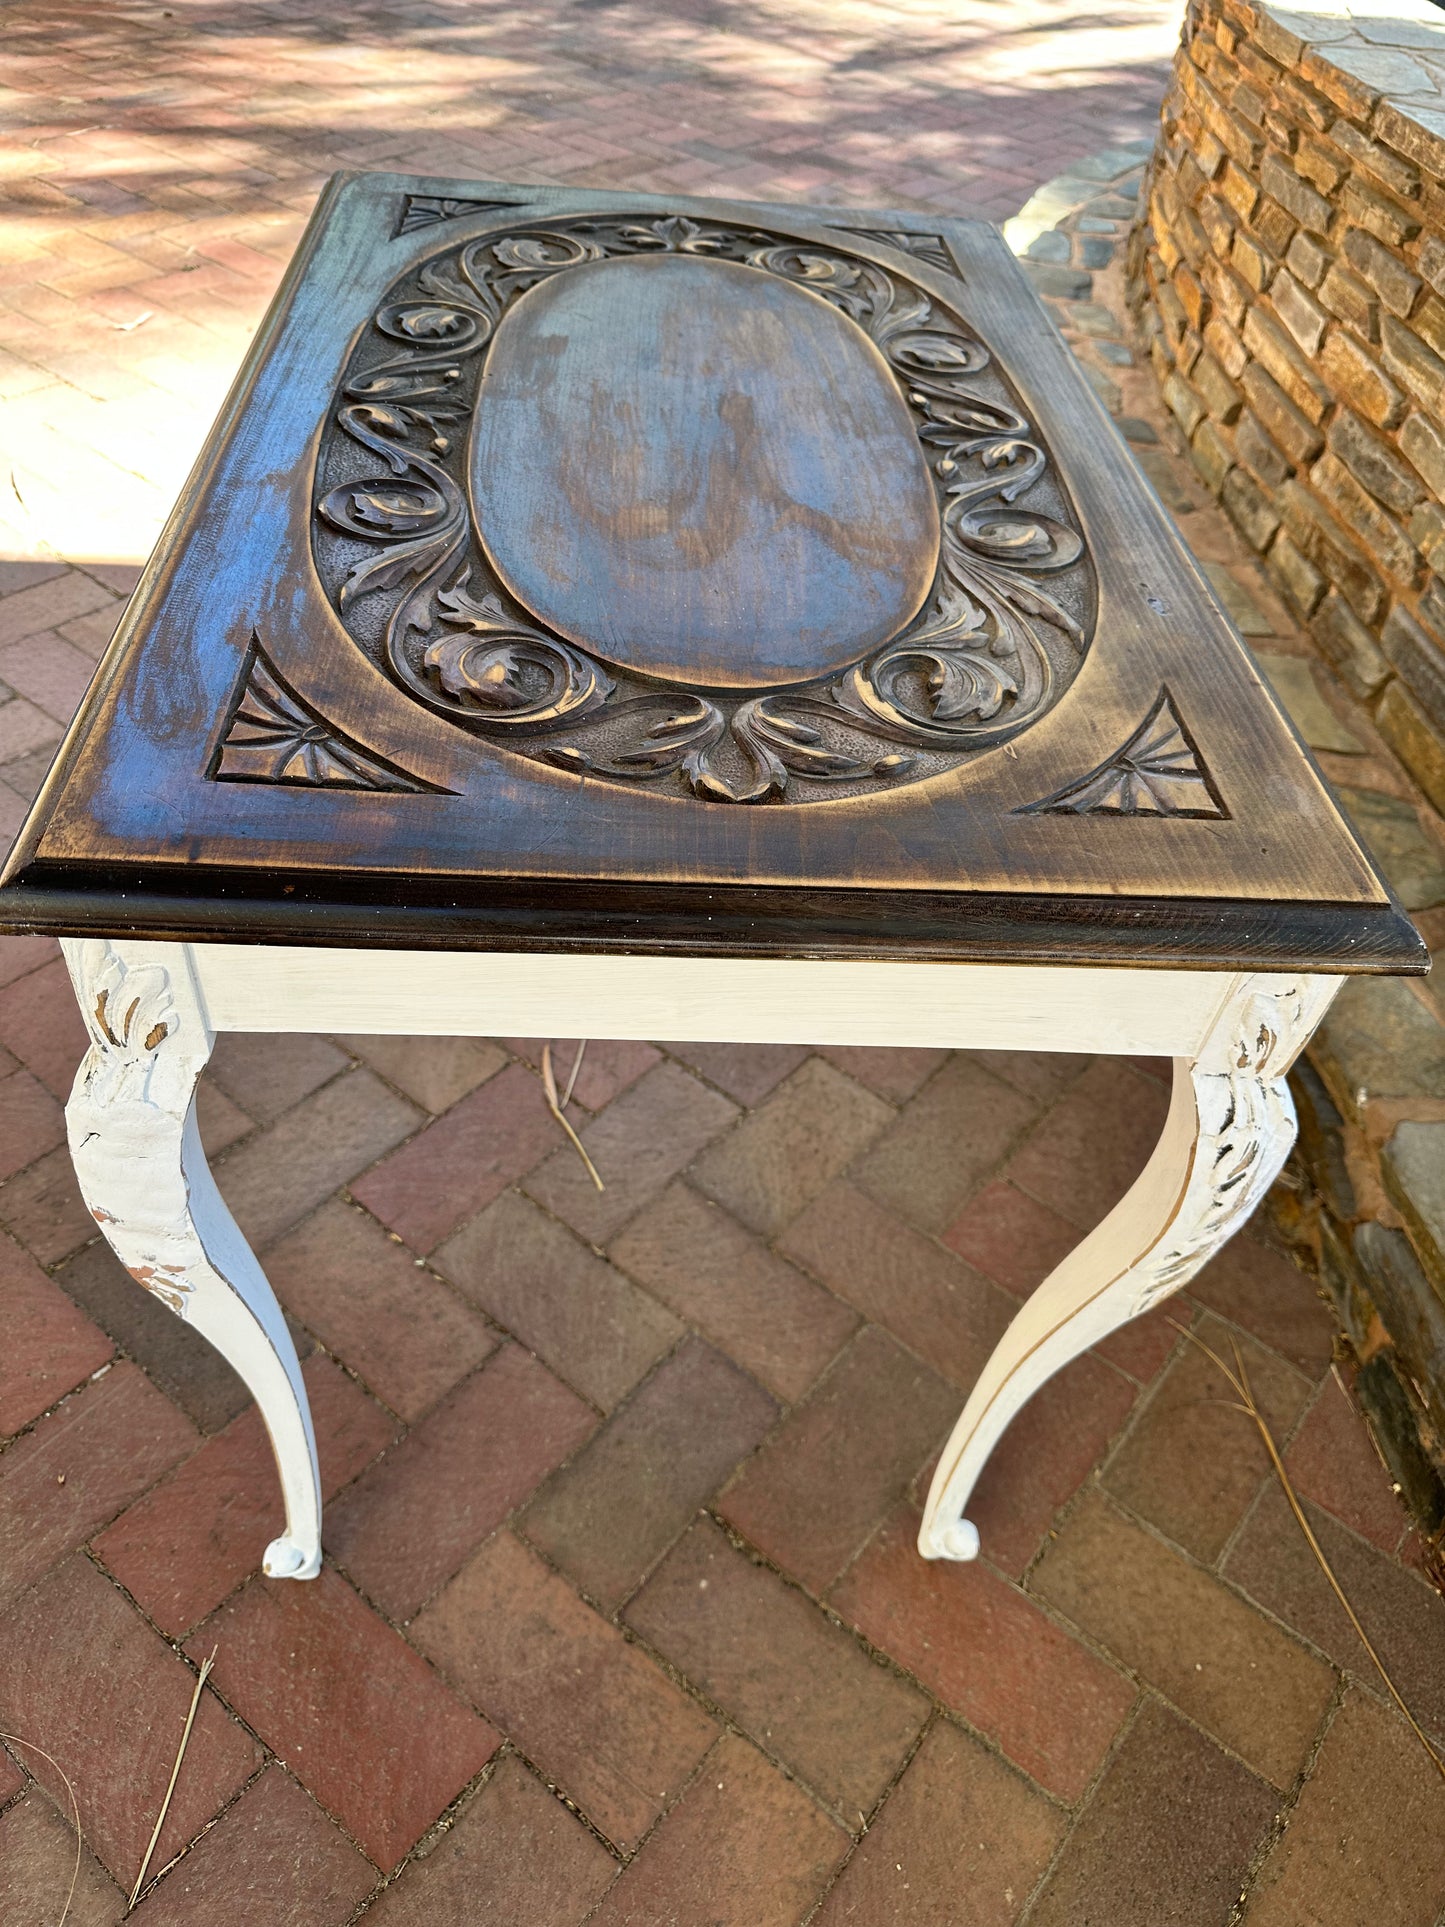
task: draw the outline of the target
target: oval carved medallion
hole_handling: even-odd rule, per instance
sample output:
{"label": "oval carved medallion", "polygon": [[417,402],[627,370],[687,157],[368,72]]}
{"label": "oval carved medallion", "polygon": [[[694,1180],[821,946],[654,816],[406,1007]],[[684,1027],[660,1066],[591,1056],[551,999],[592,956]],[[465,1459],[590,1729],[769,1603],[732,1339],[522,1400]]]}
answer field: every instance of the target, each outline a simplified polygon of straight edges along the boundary
{"label": "oval carved medallion", "polygon": [[451,246],[393,286],[353,355],[319,453],[313,540],[320,575],[353,639],[426,708],[521,755],[627,784],[659,785],[713,802],[800,803],[929,776],[1010,738],[1046,712],[1075,675],[1093,627],[1094,579],[1069,501],[1017,396],[976,332],[899,267],[769,232],[677,217],[637,222],[567,218]]}
{"label": "oval carved medallion", "polygon": [[833,672],[893,637],[918,611],[935,575],[939,542],[938,504],[912,416],[880,352],[845,315],[797,285],[725,260],[666,254],[605,259],[548,279],[521,296],[498,324],[475,413],[469,476],[481,542],[507,592],[551,629],[616,665],[694,687],[773,688]]}

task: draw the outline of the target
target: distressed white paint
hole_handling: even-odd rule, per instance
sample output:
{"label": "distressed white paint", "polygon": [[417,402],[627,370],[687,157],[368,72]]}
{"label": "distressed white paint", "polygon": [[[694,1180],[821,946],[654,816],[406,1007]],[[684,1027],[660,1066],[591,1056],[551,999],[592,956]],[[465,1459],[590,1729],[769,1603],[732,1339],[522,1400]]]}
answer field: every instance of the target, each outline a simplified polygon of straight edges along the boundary
{"label": "distressed white paint", "polygon": [[1296,1138],[1296,1119],[1285,1075],[1328,1008],[1340,978],[1242,976],[1199,1051],[1175,1058],[1172,1102],[1159,1144],[1131,1190],[1028,1299],[986,1363],[935,1471],[919,1534],[919,1550],[928,1558],[972,1559],[980,1549],[977,1530],[963,1515],[976,1482],[1001,1433],[1036,1390],[1080,1353],[1188,1282],[1246,1220],[1278,1173]]}
{"label": "distressed white paint", "polygon": [[993,1444],[1031,1394],[1073,1357],[1192,1276],[1248,1216],[1287,1156],[1296,1126],[1284,1077],[1342,980],[1196,971],[559,954],[416,952],[151,943],[68,939],[63,945],[92,1041],[66,1112],[72,1152],[84,1198],[131,1274],[213,1342],[254,1392],[272,1437],[286,1503],[286,1532],[266,1552],[269,1575],[313,1577],[320,1567],[320,1497],[310,1416],[294,1348],[269,1285],[216,1190],[195,1132],[194,1088],[219,1030],[465,1035],[577,1035],[741,1042],[860,1043],[1173,1055],[1175,1092],[1161,1142],[1131,1192],[1026,1303],[987,1364],[938,1467],[919,1540],[926,1557],[972,1558],[979,1538],[962,1513]]}
{"label": "distressed white paint", "polygon": [[1236,977],[1230,972],[810,959],[787,960],[565,953],[385,951],[216,944],[190,947],[214,1028],[277,1031],[526,1036],[557,1034],[701,1041],[872,1044],[1176,1055],[1197,1050]]}
{"label": "distressed white paint", "polygon": [[196,1329],[227,1359],[252,1391],[267,1427],[280,1473],[286,1512],[286,1532],[266,1549],[264,1568],[270,1576],[312,1577],[320,1570],[320,1499],[316,1452],[307,1398],[294,1346],[270,1285],[217,1190],[200,1143],[195,1120],[195,1086],[214,1044],[184,946],[68,938],[62,944],[92,1044],[79,1069],[65,1115],[71,1152],[84,1202],[132,1276]]}

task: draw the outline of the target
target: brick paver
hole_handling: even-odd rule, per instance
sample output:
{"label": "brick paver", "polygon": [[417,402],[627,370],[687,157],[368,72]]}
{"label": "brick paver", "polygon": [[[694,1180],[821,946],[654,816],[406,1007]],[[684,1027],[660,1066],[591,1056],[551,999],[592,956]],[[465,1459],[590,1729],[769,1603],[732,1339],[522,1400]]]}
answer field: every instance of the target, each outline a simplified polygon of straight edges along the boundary
{"label": "brick paver", "polygon": [[66,1927],[116,1927],[125,1911],[125,1896],[91,1852],[83,1850],[77,1875],[73,1827],[39,1790],[33,1790],[7,1806],[0,1818],[0,1916],[27,1927],[59,1918],[74,1877],[75,1887]]}
{"label": "brick paver", "polygon": [[303,1777],[316,1797],[383,1871],[395,1866],[493,1755],[502,1737],[447,1689],[416,1651],[374,1613],[334,1569],[326,1570],[307,1597],[256,1577],[191,1637],[186,1650],[196,1661],[215,1650],[217,1689],[274,1753]]}
{"label": "brick paver", "polygon": [[977,1927],[1008,1927],[1019,1918],[1021,1899],[1035,1888],[1064,1831],[1062,1813],[985,1747],[951,1723],[939,1720],[930,1729],[876,1824],[861,1843],[818,1915],[818,1927],[952,1927],[965,1903]]}
{"label": "brick paver", "polygon": [[834,1622],[819,1615],[804,1595],[704,1519],[691,1529],[626,1609],[626,1622],[687,1676],[745,1732],[814,1789],[842,1817],[855,1826],[868,1813],[903,1761],[927,1716],[927,1702],[917,1690],[879,1667]]}
{"label": "brick paver", "polygon": [[591,1597],[610,1610],[627,1598],[737,1464],[767,1435],[778,1415],[778,1405],[726,1356],[690,1334],[574,1459],[543,1485],[523,1519],[524,1534]]}
{"label": "brick paver", "polygon": [[496,1719],[549,1779],[569,1791],[603,1834],[625,1852],[632,1849],[678,1795],[717,1734],[713,1722],[638,1647],[581,1602],[570,1585],[505,1531],[491,1540],[423,1613],[414,1630],[419,1644],[477,1705]]}
{"label": "brick paver", "polygon": [[193,1927],[201,1919],[218,1927],[245,1927],[262,1920],[279,1927],[341,1927],[374,1884],[374,1868],[305,1791],[278,1766],[272,1765],[242,1793],[145,1905],[149,1927]]}
{"label": "brick paver", "polygon": [[804,1915],[851,1843],[846,1832],[823,1814],[796,1783],[789,1781],[743,1740],[727,1734],[704,1761],[692,1785],[659,1826],[646,1855],[639,1855],[592,1918],[592,1927],[650,1927],[663,1920],[724,1918],[749,1921],[755,1927],[789,1927]]}
{"label": "brick paver", "polygon": [[[1251,1927],[1290,1927],[1310,1919],[1354,1918],[1387,1927],[1421,1927],[1435,1920],[1445,1879],[1445,1784],[1417,1749],[1406,1745],[1403,1728],[1362,1694],[1349,1693],[1327,1733],[1314,1775],[1304,1788],[1290,1827],[1273,1848],[1261,1871]],[[1384,1836],[1395,1842],[1387,1867],[1364,1843]]]}
{"label": "brick paver", "polygon": [[[1219,1399],[1219,1371],[1200,1349],[1189,1347],[1164,1370],[1125,1442],[1110,1459],[1103,1476],[1107,1489],[1175,1542],[1209,1563],[1217,1558],[1236,1531],[1269,1466],[1264,1444],[1257,1431],[1237,1424],[1238,1413]],[[1201,1343],[1232,1361],[1230,1340],[1234,1339],[1259,1406],[1278,1435],[1288,1434],[1300,1417],[1309,1381],[1258,1344],[1238,1337],[1220,1320],[1206,1315],[1195,1326]]]}
{"label": "brick paver", "polygon": [[1035,1575],[1039,1594],[1133,1670],[1155,1683],[1182,1709],[1283,1789],[1291,1785],[1304,1763],[1330,1700],[1333,1683],[1327,1668],[1283,1632],[1238,1601],[1210,1573],[1124,1517],[1099,1496],[1090,1495],[1047,1549]]}
{"label": "brick paver", "polygon": [[[1087,1142],[1079,1094],[1093,1088],[1117,1118],[1159,1106],[1150,1069],[1069,1061],[1030,1081],[1021,1059],[868,1061],[664,1046],[598,1065],[589,1135],[619,1160],[603,1255],[538,1199],[577,1200],[555,1132],[529,1140],[530,1163],[427,1257],[352,1198],[412,1144],[470,1145],[447,1121],[502,1079],[538,1081],[533,1040],[432,1060],[403,1096],[368,1040],[227,1043],[223,1174],[272,1170],[317,1116],[340,1121],[351,1192],[316,1197],[337,1142],[312,1148],[277,1213],[257,1177],[247,1187],[261,1225],[300,1215],[268,1248],[312,1387],[335,1563],[318,1587],[268,1586],[254,1568],[279,1519],[263,1430],[228,1368],[129,1282],[101,1242],[68,1250],[26,1169],[0,1191],[22,1333],[11,1443],[0,1454],[0,1534],[12,1596],[1,1617],[0,1725],[56,1752],[78,1783],[88,1844],[83,1896],[97,1921],[134,1874],[147,1804],[178,1719],[137,1721],[137,1694],[180,1705],[186,1666],[156,1635],[217,1655],[207,1730],[168,1842],[197,1839],[142,1904],[164,1921],[243,1903],[263,1923],[375,1917],[461,1927],[479,1880],[520,1923],[543,1894],[551,1921],[787,1921],[953,1923],[962,1891],[981,1921],[1150,1923],[1164,1903],[1218,1921],[1257,1875],[1262,1908],[1310,1907],[1315,1862],[1279,1829],[1288,1812],[1347,1839],[1357,1891],[1370,1895],[1389,1842],[1388,1806],[1372,1800],[1336,1823],[1340,1783],[1366,1757],[1423,1817],[1432,1798],[1405,1734],[1274,1486],[1256,1438],[1170,1319],[1241,1351],[1305,1494],[1313,1525],[1420,1718],[1445,1730],[1445,1605],[1411,1562],[1402,1516],[1329,1369],[1329,1321],[1304,1278],[1255,1234],[1235,1243],[1182,1299],[1070,1367],[1005,1438],[977,1494],[985,1558],[972,1569],[922,1563],[911,1545],[931,1453],[1012,1304],[1129,1174],[1116,1148]],[[873,1154],[966,1088],[1010,1091],[1022,1109],[939,1232],[905,1185],[881,1202]],[[817,1137],[786,1108],[801,1073],[848,1090],[847,1131],[869,1130],[821,1190],[774,1168],[758,1194],[735,1147],[753,1119],[773,1163],[816,1172]],[[64,1836],[55,1777],[24,1756],[0,1794],[0,1838],[43,1889]],[[702,1190],[709,1154],[747,1196],[787,1197],[790,1215],[769,1239]],[[47,946],[18,946],[18,1010],[68,995]],[[1424,1846],[1409,1865],[1410,1903],[1445,1883]],[[351,1095],[371,1079],[383,1099],[373,1121]],[[642,1180],[624,1183],[628,1146],[642,1147]]]}
{"label": "brick paver", "polygon": [[1076,1927],[1091,1915],[1117,1927],[1161,1927],[1161,1923],[1229,1920],[1254,1855],[1275,1811],[1275,1796],[1263,1781],[1156,1700],[1147,1700],[1110,1762],[1086,1817],[1068,1839],[1045,1893],[1031,1917],[1035,1927]]}
{"label": "brick paver", "polygon": [[[1248,1426],[1170,1319],[1242,1348],[1321,1540],[1420,1719],[1445,1732],[1445,1616],[1330,1364],[1331,1326],[1308,1281],[1258,1233],[1238,1240],[1190,1290],[1065,1372],[1005,1438],[976,1496],[985,1557],[973,1568],[924,1565],[910,1544],[931,1453],[1016,1303],[1127,1183],[1153,1144],[1166,1098],[1159,1065],[1013,1053],[591,1043],[576,1088],[577,1122],[609,1188],[598,1196],[541,1102],[539,1039],[224,1038],[203,1087],[202,1130],[228,1197],[266,1257],[296,1334],[315,1408],[333,1561],[316,1586],[268,1585],[255,1565],[280,1516],[261,1423],[230,1368],[122,1273],[74,1191],[59,1112],[82,1038],[52,943],[0,942],[0,1441],[0,1727],[51,1751],[76,1784],[86,1845],[72,1921],[110,1927],[140,1864],[201,1656],[218,1656],[139,1921],[287,1927],[726,1923],[726,1927],[1080,1927],[1081,1922],[1433,1927],[1445,1898],[1439,1789],[1312,1560]],[[523,5],[513,0],[126,8],[25,0],[7,10],[0,357],[0,840],[15,829],[328,172],[369,167],[1007,215],[1071,161],[1150,132],[1177,23],[1174,0],[1064,14],[1038,0],[839,0]],[[55,1771],[18,1745],[0,1757],[0,1911],[22,1923],[58,1919],[74,1852]]]}
{"label": "brick paver", "polygon": [[466,1556],[495,1530],[553,1468],[576,1452],[595,1429],[595,1415],[577,1396],[518,1346],[508,1345],[415,1427],[402,1443],[366,1471],[330,1510],[325,1541],[368,1596],[394,1619],[405,1621],[455,1572]]}
{"label": "brick paver", "polygon": [[478,1920],[478,1905],[485,1905],[497,1924],[580,1921],[615,1879],[617,1862],[592,1832],[541,1784],[516,1755],[509,1753],[425,1855],[413,1859],[367,1912],[368,1927],[427,1927]]}
{"label": "brick paver", "polygon": [[821,1595],[864,1545],[874,1527],[941,1444],[955,1416],[957,1399],[949,1385],[876,1327],[866,1327],[846,1350],[807,1399],[799,1403],[725,1493],[720,1507],[728,1523],[810,1591]]}
{"label": "brick paver", "polygon": [[[194,1683],[188,1666],[82,1552],[59,1564],[7,1611],[0,1649],[0,1701],[6,1726],[45,1753],[24,1752],[22,1761],[63,1814],[70,1809],[60,1772],[72,1783],[89,1847],[129,1891],[160,1808]],[[186,1765],[157,1848],[162,1866],[200,1832],[262,1765],[262,1749],[208,1689],[200,1698]]]}
{"label": "brick paver", "polygon": [[1065,1800],[1075,1800],[1088,1785],[1135,1699],[1134,1686],[1121,1673],[1051,1622],[1037,1604],[983,1563],[960,1566],[916,1557],[917,1513],[904,1506],[883,1526],[830,1597],[844,1619],[923,1682],[939,1701],[997,1744],[1039,1784]]}

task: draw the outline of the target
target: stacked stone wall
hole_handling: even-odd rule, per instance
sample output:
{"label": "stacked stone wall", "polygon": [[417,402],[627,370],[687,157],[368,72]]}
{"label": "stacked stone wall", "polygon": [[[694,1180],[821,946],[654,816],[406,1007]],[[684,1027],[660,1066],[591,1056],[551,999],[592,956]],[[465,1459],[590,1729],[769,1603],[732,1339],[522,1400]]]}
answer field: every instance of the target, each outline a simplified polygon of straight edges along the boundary
{"label": "stacked stone wall", "polygon": [[[1196,0],[1190,7],[1130,262],[1130,291],[1168,406],[1188,441],[1196,467],[1332,662],[1436,808],[1445,812],[1445,14],[1419,0],[1401,0],[1398,20],[1354,23],[1344,7],[1306,15],[1233,0]],[[1403,29],[1406,46],[1370,44],[1371,26]]]}
{"label": "stacked stone wall", "polygon": [[[1127,295],[1167,404],[1197,471],[1418,788],[1422,828],[1445,809],[1445,13],[1425,0],[1392,0],[1388,12],[1356,0],[1320,0],[1308,13],[1246,0],[1192,0],[1127,261]],[[1303,1128],[1293,1201],[1280,1204],[1283,1228],[1311,1246],[1358,1368],[1354,1380],[1395,1478],[1445,1571],[1445,1030],[1430,996],[1400,981],[1362,978],[1347,986],[1294,1079]],[[1411,827],[1410,804],[1380,796],[1381,820],[1360,818],[1361,831],[1385,857],[1392,809]],[[1442,901],[1433,885],[1405,895],[1418,906]]]}

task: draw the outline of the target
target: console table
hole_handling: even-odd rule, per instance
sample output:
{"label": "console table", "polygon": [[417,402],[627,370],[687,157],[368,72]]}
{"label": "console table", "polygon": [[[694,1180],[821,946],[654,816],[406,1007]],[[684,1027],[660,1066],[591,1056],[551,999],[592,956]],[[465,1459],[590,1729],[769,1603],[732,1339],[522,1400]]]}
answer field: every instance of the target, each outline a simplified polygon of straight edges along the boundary
{"label": "console table", "polygon": [[273,1577],[316,1574],[322,1530],[313,1433],[294,1348],[268,1283],[216,1190],[195,1132],[194,1088],[219,1030],[653,1036],[1169,1054],[1176,1076],[1164,1137],[1130,1193],[1022,1308],[978,1380],[937,1470],[919,1536],[925,1557],[971,1558],[979,1544],[964,1508],[991,1447],[1027,1397],[1079,1352],[1187,1281],[1244,1220],[1277,1173],[1295,1134],[1285,1075],[1347,972],[1423,970],[1428,959],[1001,240],[990,227],[929,217],[353,174],[331,182],[2,878],[0,927],[60,935],[92,1041],[66,1114],[85,1201],[132,1275],[219,1348],[253,1390],[275,1445],[287,1517],[264,1562]]}

